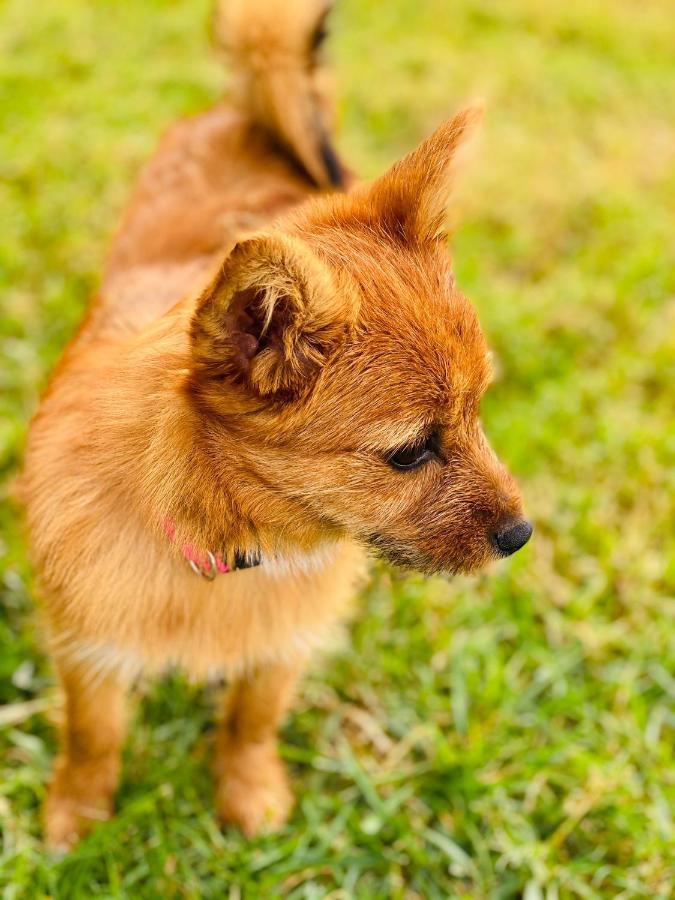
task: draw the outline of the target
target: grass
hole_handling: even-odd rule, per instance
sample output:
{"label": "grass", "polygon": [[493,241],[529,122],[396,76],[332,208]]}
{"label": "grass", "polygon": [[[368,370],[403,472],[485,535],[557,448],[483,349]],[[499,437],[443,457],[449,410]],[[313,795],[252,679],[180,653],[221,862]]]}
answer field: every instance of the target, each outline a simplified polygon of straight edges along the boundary
{"label": "grass", "polygon": [[[501,374],[484,407],[486,430],[521,480],[537,530],[528,549],[480,578],[426,581],[376,568],[348,648],[322,661],[308,678],[282,740],[299,792],[297,812],[281,834],[249,842],[214,825],[207,756],[214,696],[173,676],[142,691],[125,755],[118,814],[62,861],[48,857],[40,841],[39,809],[55,748],[53,675],[42,652],[19,514],[3,501],[1,512],[0,705],[0,891],[5,898],[287,897],[292,898],[668,898],[675,882],[675,773],[672,754],[675,686],[675,537],[673,404],[675,312],[675,22],[670,1],[564,0],[342,1],[334,18],[332,52],[341,98],[341,147],[360,173],[374,175],[468,96],[481,92],[489,100],[484,147],[462,198],[464,224],[454,241],[458,280],[478,304]],[[209,104],[220,91],[223,75],[205,48],[206,0],[127,3],[43,0],[39,5],[7,0],[0,30],[0,298],[1,384],[0,465],[8,483],[20,460],[24,429],[50,371],[94,289],[105,246],[135,174],[166,122]]]}

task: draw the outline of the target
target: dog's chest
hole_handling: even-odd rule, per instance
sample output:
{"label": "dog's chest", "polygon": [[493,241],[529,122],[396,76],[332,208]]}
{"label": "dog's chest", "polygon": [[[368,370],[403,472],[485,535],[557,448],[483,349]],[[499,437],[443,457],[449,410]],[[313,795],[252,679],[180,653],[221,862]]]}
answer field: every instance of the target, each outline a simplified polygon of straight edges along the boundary
{"label": "dog's chest", "polygon": [[113,672],[129,682],[144,672],[154,673],[176,665],[198,680],[216,674],[234,675],[260,665],[289,662],[331,642],[340,633],[336,626],[344,616],[363,565],[362,551],[351,544],[325,546],[308,554],[267,559],[256,568],[220,575],[210,583],[194,573],[187,565],[170,581],[162,580],[142,597],[117,593],[113,620],[99,621],[93,633],[60,632],[56,649],[101,676]]}

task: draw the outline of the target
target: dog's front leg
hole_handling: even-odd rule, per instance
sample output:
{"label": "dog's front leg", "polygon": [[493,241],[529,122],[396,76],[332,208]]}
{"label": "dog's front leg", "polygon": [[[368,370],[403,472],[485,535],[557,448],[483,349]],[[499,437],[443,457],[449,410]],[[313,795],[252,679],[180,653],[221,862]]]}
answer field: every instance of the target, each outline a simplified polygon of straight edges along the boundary
{"label": "dog's front leg", "polygon": [[270,665],[236,681],[230,687],[226,701],[225,715],[218,732],[215,761],[215,773],[217,781],[217,808],[221,822],[236,824],[246,835],[251,836],[261,831],[281,826],[286,820],[294,802],[284,767],[277,750],[277,730],[292,698],[295,685],[303,666],[300,661],[288,665]]}
{"label": "dog's front leg", "polygon": [[81,670],[62,666],[59,672],[65,694],[65,719],[61,749],[47,794],[44,812],[45,831],[47,842],[53,849],[69,849],[99,821],[109,818],[112,811],[114,794],[119,776],[120,752],[126,729],[125,688],[110,675],[102,680]]}

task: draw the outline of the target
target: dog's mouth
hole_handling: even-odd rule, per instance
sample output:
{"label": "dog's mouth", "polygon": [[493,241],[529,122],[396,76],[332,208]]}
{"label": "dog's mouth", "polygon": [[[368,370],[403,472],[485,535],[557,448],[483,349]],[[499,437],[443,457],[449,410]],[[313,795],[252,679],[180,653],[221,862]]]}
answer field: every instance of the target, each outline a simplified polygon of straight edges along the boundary
{"label": "dog's mouth", "polygon": [[374,550],[378,556],[397,566],[409,569],[425,570],[426,566],[421,554],[385,535],[378,533],[372,533],[365,538],[365,543]]}
{"label": "dog's mouth", "polygon": [[381,533],[371,533],[362,539],[381,558],[398,567],[419,572],[425,575],[448,575],[469,574],[478,570],[502,554],[496,554],[488,544],[484,553],[474,551],[455,557],[435,558],[404,542]]}
{"label": "dog's mouth", "polygon": [[459,564],[455,562],[444,562],[433,559],[411,546],[389,536],[379,533],[371,533],[365,539],[365,543],[376,552],[379,557],[396,566],[408,570],[414,570],[425,575],[446,574],[452,575],[475,568],[475,566]]}

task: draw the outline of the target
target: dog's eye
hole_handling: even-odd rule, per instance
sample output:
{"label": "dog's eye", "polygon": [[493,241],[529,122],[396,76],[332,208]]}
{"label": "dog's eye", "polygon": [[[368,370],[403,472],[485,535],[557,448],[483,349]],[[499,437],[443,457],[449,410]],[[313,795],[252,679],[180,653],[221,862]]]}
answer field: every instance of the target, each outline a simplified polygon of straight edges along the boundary
{"label": "dog's eye", "polygon": [[401,471],[409,471],[415,469],[429,461],[437,455],[438,451],[438,440],[435,433],[430,435],[423,441],[410,446],[400,448],[390,453],[386,457],[386,461],[395,469]]}

